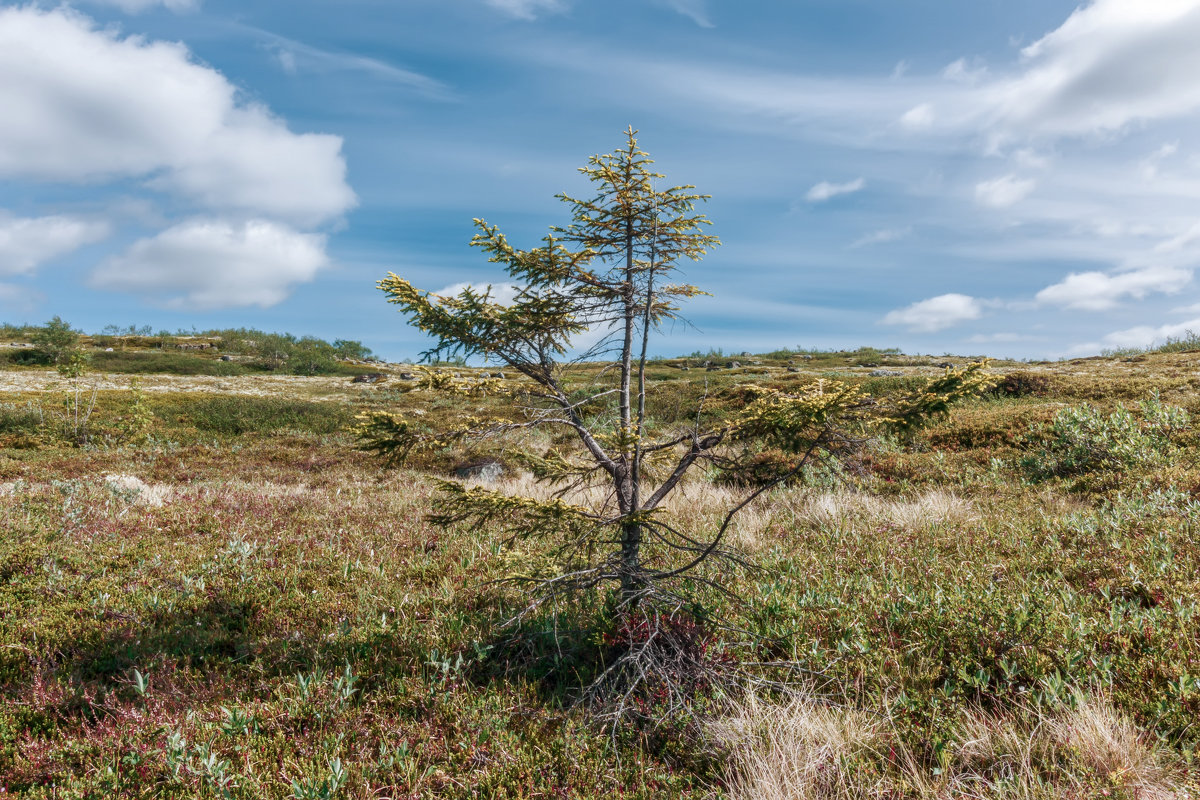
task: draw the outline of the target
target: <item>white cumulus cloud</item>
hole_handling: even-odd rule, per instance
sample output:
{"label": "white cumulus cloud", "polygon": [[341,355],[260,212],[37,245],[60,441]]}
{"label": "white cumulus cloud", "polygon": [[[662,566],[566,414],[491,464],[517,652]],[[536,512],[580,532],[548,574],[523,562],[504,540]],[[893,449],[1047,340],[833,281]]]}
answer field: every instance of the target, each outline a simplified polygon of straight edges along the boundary
{"label": "white cumulus cloud", "polygon": [[995,208],[1004,208],[1014,205],[1029,195],[1036,188],[1036,182],[1031,179],[1022,179],[1010,174],[995,179],[981,182],[975,186],[975,198],[978,203],[985,206]]}
{"label": "white cumulus cloud", "polygon": [[204,309],[275,305],[285,299],[296,284],[310,281],[329,264],[323,235],[301,233],[281,223],[259,220],[240,223],[198,219],[180,223],[152,237],[137,241],[123,254],[106,260],[92,275],[91,284],[98,288],[126,291],[145,297],[168,307]]}
{"label": "white cumulus cloud", "polygon": [[0,276],[12,276],[32,273],[44,262],[73,251],[84,245],[100,241],[109,235],[109,227],[106,223],[63,216],[52,216],[33,218],[12,217],[0,211]]}
{"label": "white cumulus cloud", "polygon": [[1094,271],[1069,274],[1065,279],[1038,292],[1035,299],[1040,303],[1092,311],[1103,311],[1113,307],[1123,298],[1141,299],[1152,293],[1172,294],[1181,290],[1191,282],[1193,272],[1189,269],[1167,266],[1154,266],[1113,273]]}
{"label": "white cumulus cloud", "polygon": [[482,292],[487,289],[491,296],[491,302],[504,306],[511,305],[516,299],[520,289],[517,285],[511,283],[481,284],[466,282],[459,282],[445,287],[433,293],[444,297],[452,297],[456,296],[468,288],[476,292]]}
{"label": "white cumulus cloud", "polygon": [[992,83],[983,97],[990,116],[1016,134],[1079,135],[1120,129],[1134,121],[1179,117],[1200,109],[1200,47],[1200,0],[1095,0],[1079,8],[1058,28],[1022,50],[1023,69],[1019,75]]}
{"label": "white cumulus cloud", "polygon": [[862,190],[865,186],[865,179],[860,178],[844,183],[834,183],[823,181],[813,186],[806,194],[806,199],[810,202],[823,202],[837,196],[856,192]]}
{"label": "white cumulus cloud", "polygon": [[150,41],[97,28],[91,20],[66,8],[43,10],[33,6],[0,8],[0,164],[0,176],[70,182],[138,178],[210,209],[277,218],[308,225],[335,218],[356,204],[355,195],[346,182],[341,137],[323,134],[296,134],[266,108],[240,98],[236,89],[221,73],[195,62],[183,44]]}
{"label": "white cumulus cloud", "polygon": [[1113,348],[1136,347],[1144,347],[1165,342],[1168,339],[1179,338],[1193,334],[1200,334],[1200,317],[1179,323],[1167,324],[1160,326],[1139,326],[1111,333],[1104,337],[1104,344]]}
{"label": "white cumulus cloud", "polygon": [[884,325],[902,325],[913,331],[920,332],[935,332],[960,323],[980,318],[984,307],[977,299],[963,294],[949,293],[917,302],[905,308],[891,311],[881,321]]}

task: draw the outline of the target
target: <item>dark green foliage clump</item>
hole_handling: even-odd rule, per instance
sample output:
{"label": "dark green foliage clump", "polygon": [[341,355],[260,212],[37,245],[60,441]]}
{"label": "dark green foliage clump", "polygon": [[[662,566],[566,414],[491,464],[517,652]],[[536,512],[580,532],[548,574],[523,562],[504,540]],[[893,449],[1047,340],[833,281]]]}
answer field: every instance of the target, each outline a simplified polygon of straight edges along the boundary
{"label": "dark green foliage clump", "polygon": [[222,435],[235,436],[250,433],[269,433],[284,430],[297,430],[320,434],[329,434],[347,428],[352,420],[351,412],[344,404],[306,401],[282,398],[211,395],[187,402],[185,417],[200,431]]}

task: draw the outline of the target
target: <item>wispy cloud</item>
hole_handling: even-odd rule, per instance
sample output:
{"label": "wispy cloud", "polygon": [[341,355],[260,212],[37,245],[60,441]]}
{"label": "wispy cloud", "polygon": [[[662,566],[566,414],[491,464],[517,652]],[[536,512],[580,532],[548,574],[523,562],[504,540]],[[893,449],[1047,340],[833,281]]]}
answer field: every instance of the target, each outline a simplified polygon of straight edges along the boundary
{"label": "wispy cloud", "polygon": [[273,53],[282,68],[290,74],[297,74],[305,69],[320,71],[350,71],[366,73],[378,79],[406,86],[428,97],[438,99],[449,99],[454,95],[445,83],[415,71],[400,67],[382,60],[356,54],[326,50],[258,28],[244,28],[260,39]]}
{"label": "wispy cloud", "polygon": [[978,183],[975,187],[975,199],[981,205],[993,208],[1006,208],[1019,202],[1029,195],[1036,187],[1036,181],[1029,179],[1022,179],[1010,174],[998,178]]}
{"label": "wispy cloud", "polygon": [[823,202],[837,196],[854,193],[863,189],[866,184],[865,179],[860,177],[854,180],[842,183],[834,183],[823,181],[813,186],[806,194],[806,200],[815,203]]}
{"label": "wispy cloud", "polygon": [[517,19],[532,20],[536,18],[539,13],[546,12],[557,13],[566,9],[563,0],[484,0],[487,5]]}
{"label": "wispy cloud", "polygon": [[912,234],[914,230],[912,226],[897,228],[887,228],[874,231],[863,236],[851,243],[848,247],[852,249],[891,242],[906,238]]}
{"label": "wispy cloud", "polygon": [[658,0],[659,3],[690,19],[697,25],[704,28],[713,28],[714,24],[711,19],[706,0]]}

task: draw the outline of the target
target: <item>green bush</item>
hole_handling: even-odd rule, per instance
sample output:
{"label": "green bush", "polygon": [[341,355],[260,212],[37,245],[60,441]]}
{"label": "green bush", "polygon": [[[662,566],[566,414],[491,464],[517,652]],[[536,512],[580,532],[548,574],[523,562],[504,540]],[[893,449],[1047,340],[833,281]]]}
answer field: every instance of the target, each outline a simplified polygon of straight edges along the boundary
{"label": "green bush", "polygon": [[44,421],[44,414],[40,407],[28,403],[22,406],[9,403],[0,403],[0,435],[7,434],[36,434]]}
{"label": "green bush", "polygon": [[1088,405],[1067,408],[1058,412],[1048,426],[1036,425],[1030,430],[1030,441],[1042,440],[1040,452],[1022,459],[1022,465],[1032,478],[1039,480],[1055,477],[1078,476],[1102,470],[1122,470],[1159,463],[1173,450],[1175,437],[1190,426],[1190,417],[1184,409],[1162,403],[1155,392],[1139,405],[1140,416],[1122,404],[1107,417]]}
{"label": "green bush", "polygon": [[160,374],[230,376],[253,373],[242,364],[201,357],[193,354],[162,352],[115,352],[97,352],[92,354],[92,365],[95,371],[124,374]]}

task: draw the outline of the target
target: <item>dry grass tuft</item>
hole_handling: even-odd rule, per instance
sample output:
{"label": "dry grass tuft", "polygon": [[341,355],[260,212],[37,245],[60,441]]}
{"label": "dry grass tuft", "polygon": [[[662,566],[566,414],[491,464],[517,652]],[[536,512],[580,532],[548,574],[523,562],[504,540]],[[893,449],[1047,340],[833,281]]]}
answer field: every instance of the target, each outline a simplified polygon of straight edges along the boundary
{"label": "dry grass tuft", "polygon": [[832,707],[802,696],[780,706],[750,695],[710,728],[710,736],[729,753],[727,785],[731,800],[846,800],[871,797],[954,798],[985,798],[992,800],[1059,800],[1086,797],[1120,797],[1141,800],[1187,800],[1192,797],[1163,753],[1106,699],[1078,696],[1075,707],[1052,715],[1030,712],[1007,714],[972,713],[961,719],[949,761],[936,775],[898,741],[885,715]]}
{"label": "dry grass tuft", "polygon": [[138,504],[154,507],[160,507],[175,497],[175,491],[172,487],[160,484],[152,485],[146,483],[136,476],[125,474],[104,475],[104,482],[109,489],[115,492],[126,493]]}
{"label": "dry grass tuft", "polygon": [[876,748],[882,743],[883,731],[878,721],[861,712],[831,708],[803,695],[782,706],[766,703],[751,695],[726,718],[712,726],[711,735],[731,752],[731,773],[727,781],[728,795],[734,800],[835,800],[876,796],[881,788],[879,776],[861,768],[865,763],[879,760]]}
{"label": "dry grass tuft", "polygon": [[918,531],[941,525],[957,526],[970,522],[974,517],[972,505],[967,501],[943,490],[930,490],[910,500],[889,500],[866,494],[844,491],[826,493],[810,497],[797,510],[797,517],[817,526],[834,529],[846,528],[858,524],[874,525],[887,524],[907,530]]}

